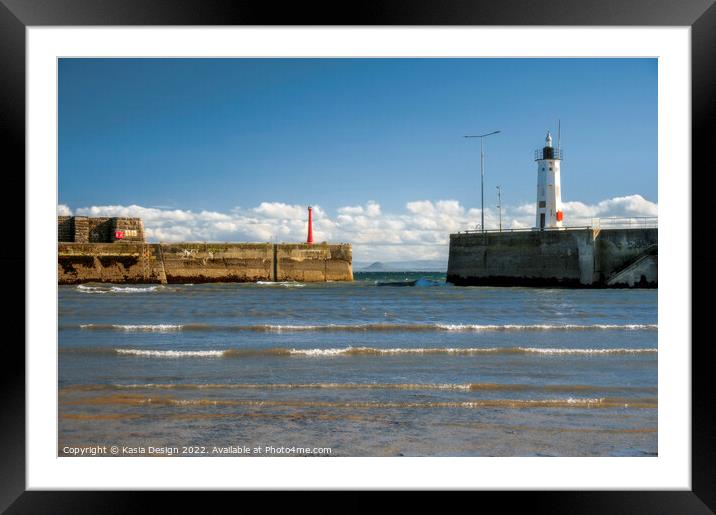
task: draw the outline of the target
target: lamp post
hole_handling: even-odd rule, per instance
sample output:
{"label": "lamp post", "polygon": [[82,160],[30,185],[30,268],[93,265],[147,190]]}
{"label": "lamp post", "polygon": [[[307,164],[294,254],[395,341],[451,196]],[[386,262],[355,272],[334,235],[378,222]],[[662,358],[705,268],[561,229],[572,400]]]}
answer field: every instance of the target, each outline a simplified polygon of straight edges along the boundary
{"label": "lamp post", "polygon": [[466,138],[480,138],[481,146],[481,224],[482,232],[485,233],[484,216],[484,148],[483,141],[485,137],[502,132],[498,130],[492,132],[480,135],[473,135],[463,136]]}
{"label": "lamp post", "polygon": [[498,198],[498,205],[497,205],[499,212],[499,230],[501,233],[502,229],[502,225],[501,210],[502,205],[501,204],[501,186],[499,185],[495,188],[497,188]]}

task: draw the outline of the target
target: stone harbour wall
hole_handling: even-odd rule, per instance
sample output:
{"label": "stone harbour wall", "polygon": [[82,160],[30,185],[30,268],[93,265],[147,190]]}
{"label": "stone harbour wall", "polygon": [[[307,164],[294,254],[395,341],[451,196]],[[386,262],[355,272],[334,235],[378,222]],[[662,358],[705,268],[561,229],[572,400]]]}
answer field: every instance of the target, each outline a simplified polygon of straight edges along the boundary
{"label": "stone harbour wall", "polygon": [[275,281],[298,281],[303,282],[326,281],[343,281],[349,274],[352,281],[352,250],[350,245],[344,244],[335,245],[323,244],[290,244],[276,245],[275,265],[276,263]]}
{"label": "stone harbour wall", "polygon": [[615,287],[658,287],[658,229],[651,228],[633,229],[567,229],[563,230],[468,233],[451,234],[447,278],[452,284],[468,286],[508,286]]}
{"label": "stone harbour wall", "polygon": [[59,242],[58,247],[58,284],[77,284],[89,282],[122,283],[190,283],[280,281],[316,282],[353,280],[352,263],[352,250],[350,244],[328,244],[212,243],[153,244],[138,242],[117,242],[111,243],[79,243]]}
{"label": "stone harbour wall", "polygon": [[273,260],[273,245],[269,243],[212,244],[206,243],[182,243],[180,244],[161,244],[157,246],[164,267],[167,283],[245,282],[266,281],[272,281]]}
{"label": "stone harbour wall", "polygon": [[58,243],[58,284],[78,284],[88,282],[129,283],[166,283],[166,278],[159,253],[156,245],[137,243]]}

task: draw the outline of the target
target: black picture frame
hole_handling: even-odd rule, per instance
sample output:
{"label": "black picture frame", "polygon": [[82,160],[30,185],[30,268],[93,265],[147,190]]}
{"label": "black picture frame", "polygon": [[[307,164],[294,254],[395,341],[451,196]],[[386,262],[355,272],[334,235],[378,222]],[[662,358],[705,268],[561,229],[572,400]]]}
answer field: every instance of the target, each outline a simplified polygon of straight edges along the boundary
{"label": "black picture frame", "polygon": [[[713,190],[704,182],[712,173],[711,139],[716,118],[716,7],[713,0],[539,0],[502,0],[498,2],[458,0],[388,0],[347,4],[336,2],[287,3],[279,8],[270,2],[209,0],[52,0],[0,0],[0,138],[4,156],[3,183],[18,203],[24,202],[25,182],[25,29],[32,26],[197,25],[436,25],[686,26],[691,27],[692,61],[692,170],[701,170],[700,175],[692,173],[692,206],[683,215],[692,217],[692,235],[707,233],[708,209],[713,202],[707,195]],[[692,339],[692,491],[662,491],[508,492],[483,494],[500,497],[502,507],[526,501],[532,510],[554,513],[712,513],[716,508],[716,429],[712,418],[714,393],[709,349],[711,338]],[[148,498],[162,496],[161,502],[178,501],[186,512],[193,507],[184,493],[155,494],[134,492],[25,491],[25,351],[18,338],[4,340],[2,368],[0,483],[0,508],[10,513],[117,513],[146,511]],[[24,240],[18,234],[0,255],[7,287],[13,292],[13,301],[5,306],[5,327],[17,329],[24,341],[24,304],[17,301],[17,292],[25,291],[20,274],[6,272],[25,270]],[[715,269],[716,259],[706,244],[691,246],[691,267],[700,274],[692,289],[692,328],[701,327],[711,308],[706,300],[714,285],[713,275],[702,271]],[[15,213],[24,212],[24,205],[15,206]],[[686,346],[691,342],[669,342]]]}

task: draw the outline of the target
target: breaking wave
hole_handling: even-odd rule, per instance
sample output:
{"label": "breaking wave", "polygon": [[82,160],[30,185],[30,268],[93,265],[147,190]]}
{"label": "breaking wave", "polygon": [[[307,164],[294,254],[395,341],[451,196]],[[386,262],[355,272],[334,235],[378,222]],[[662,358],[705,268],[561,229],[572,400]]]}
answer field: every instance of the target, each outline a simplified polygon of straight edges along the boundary
{"label": "breaking wave", "polygon": [[186,326],[177,324],[140,324],[136,325],[116,324],[84,324],[80,325],[80,329],[106,330],[115,330],[131,332],[161,332],[180,331]]}
{"label": "breaking wave", "polygon": [[160,285],[138,287],[126,286],[108,286],[110,285],[94,286],[84,285],[80,284],[76,288],[78,291],[86,293],[102,294],[109,293],[145,293],[157,291],[163,287]]}
{"label": "breaking wave", "polygon": [[234,406],[263,408],[268,407],[319,408],[365,409],[415,409],[448,408],[476,409],[483,408],[650,408],[657,408],[657,399],[627,399],[602,397],[588,398],[572,397],[553,399],[526,400],[522,399],[485,399],[466,401],[401,402],[377,401],[328,401],[306,400],[264,400],[242,399],[179,399],[169,396],[158,396],[148,397],[127,393],[96,397],[86,397],[78,399],[60,401],[66,405],[112,405],[195,406]]}
{"label": "breaking wave", "polygon": [[488,383],[142,383],[138,384],[79,384],[63,387],[61,393],[76,392],[86,392],[116,390],[262,390],[322,389],[331,390],[442,390],[471,391],[515,391],[588,392],[625,391],[637,393],[657,393],[657,387],[610,386],[570,384],[548,384],[544,385],[532,384]]}
{"label": "breaking wave", "polygon": [[523,325],[515,324],[493,325],[463,324],[435,324],[441,329],[449,331],[528,331],[575,330],[651,330],[658,329],[658,324],[591,324],[587,325],[571,324],[527,324]]}
{"label": "breaking wave", "polygon": [[115,353],[122,355],[129,355],[149,357],[168,357],[172,358],[185,357],[222,357],[227,351],[215,350],[198,350],[190,351],[168,350],[153,350],[131,349],[115,349]]}
{"label": "breaking wave", "polygon": [[566,324],[490,324],[486,325],[472,324],[420,323],[407,324],[385,323],[343,324],[311,325],[287,324],[232,325],[213,325],[197,323],[187,324],[143,324],[133,325],[111,324],[82,324],[79,328],[97,330],[150,331],[161,330],[255,332],[281,333],[286,332],[437,332],[441,331],[452,332],[558,331],[641,330],[658,330],[658,324],[594,324],[588,325]]}
{"label": "breaking wave", "polygon": [[306,285],[303,283],[288,281],[277,282],[269,281],[257,281],[255,284],[259,286],[271,286],[294,287],[303,287]]}
{"label": "breaking wave", "polygon": [[656,352],[656,349],[643,348],[631,349],[626,348],[598,349],[537,348],[531,347],[453,348],[384,348],[362,347],[349,347],[345,348],[311,349],[290,349],[290,355],[317,356],[362,355],[427,354],[450,354],[461,355],[484,354],[540,354],[553,355],[563,354],[567,355],[574,354],[588,355],[593,354],[635,354]]}
{"label": "breaking wave", "polygon": [[533,354],[546,355],[608,355],[645,354],[658,353],[656,348],[541,348],[529,347],[455,348],[385,348],[363,347],[346,347],[344,348],[319,348],[307,349],[285,348],[250,349],[198,350],[159,350],[137,349],[113,349],[117,354],[150,357],[166,357],[170,358],[191,357],[209,357],[213,358],[224,357],[278,356],[322,357],[353,356],[425,355]]}

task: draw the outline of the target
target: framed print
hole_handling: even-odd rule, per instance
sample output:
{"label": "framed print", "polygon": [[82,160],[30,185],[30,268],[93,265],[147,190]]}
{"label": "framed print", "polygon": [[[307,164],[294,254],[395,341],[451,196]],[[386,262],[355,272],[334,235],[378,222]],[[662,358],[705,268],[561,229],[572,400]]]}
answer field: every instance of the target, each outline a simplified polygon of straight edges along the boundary
{"label": "framed print", "polygon": [[[7,270],[26,270],[25,346],[7,350],[2,507],[15,514],[80,507],[138,509],[137,490],[390,489],[532,490],[529,501],[547,511],[637,509],[707,513],[713,508],[714,450],[709,406],[708,347],[693,331],[692,314],[708,310],[708,302],[692,300],[692,267],[702,292],[710,286],[710,253],[693,249],[708,186],[692,191],[693,169],[703,168],[714,114],[714,31],[716,8],[707,0],[676,7],[615,3],[545,4],[539,13],[490,4],[362,8],[348,20],[328,8],[272,13],[256,7],[182,2],[181,8],[67,0],[50,5],[2,0],[3,137],[22,174],[6,174],[7,189],[25,191],[25,253],[8,250]],[[94,495],[76,490],[122,490]]]}

